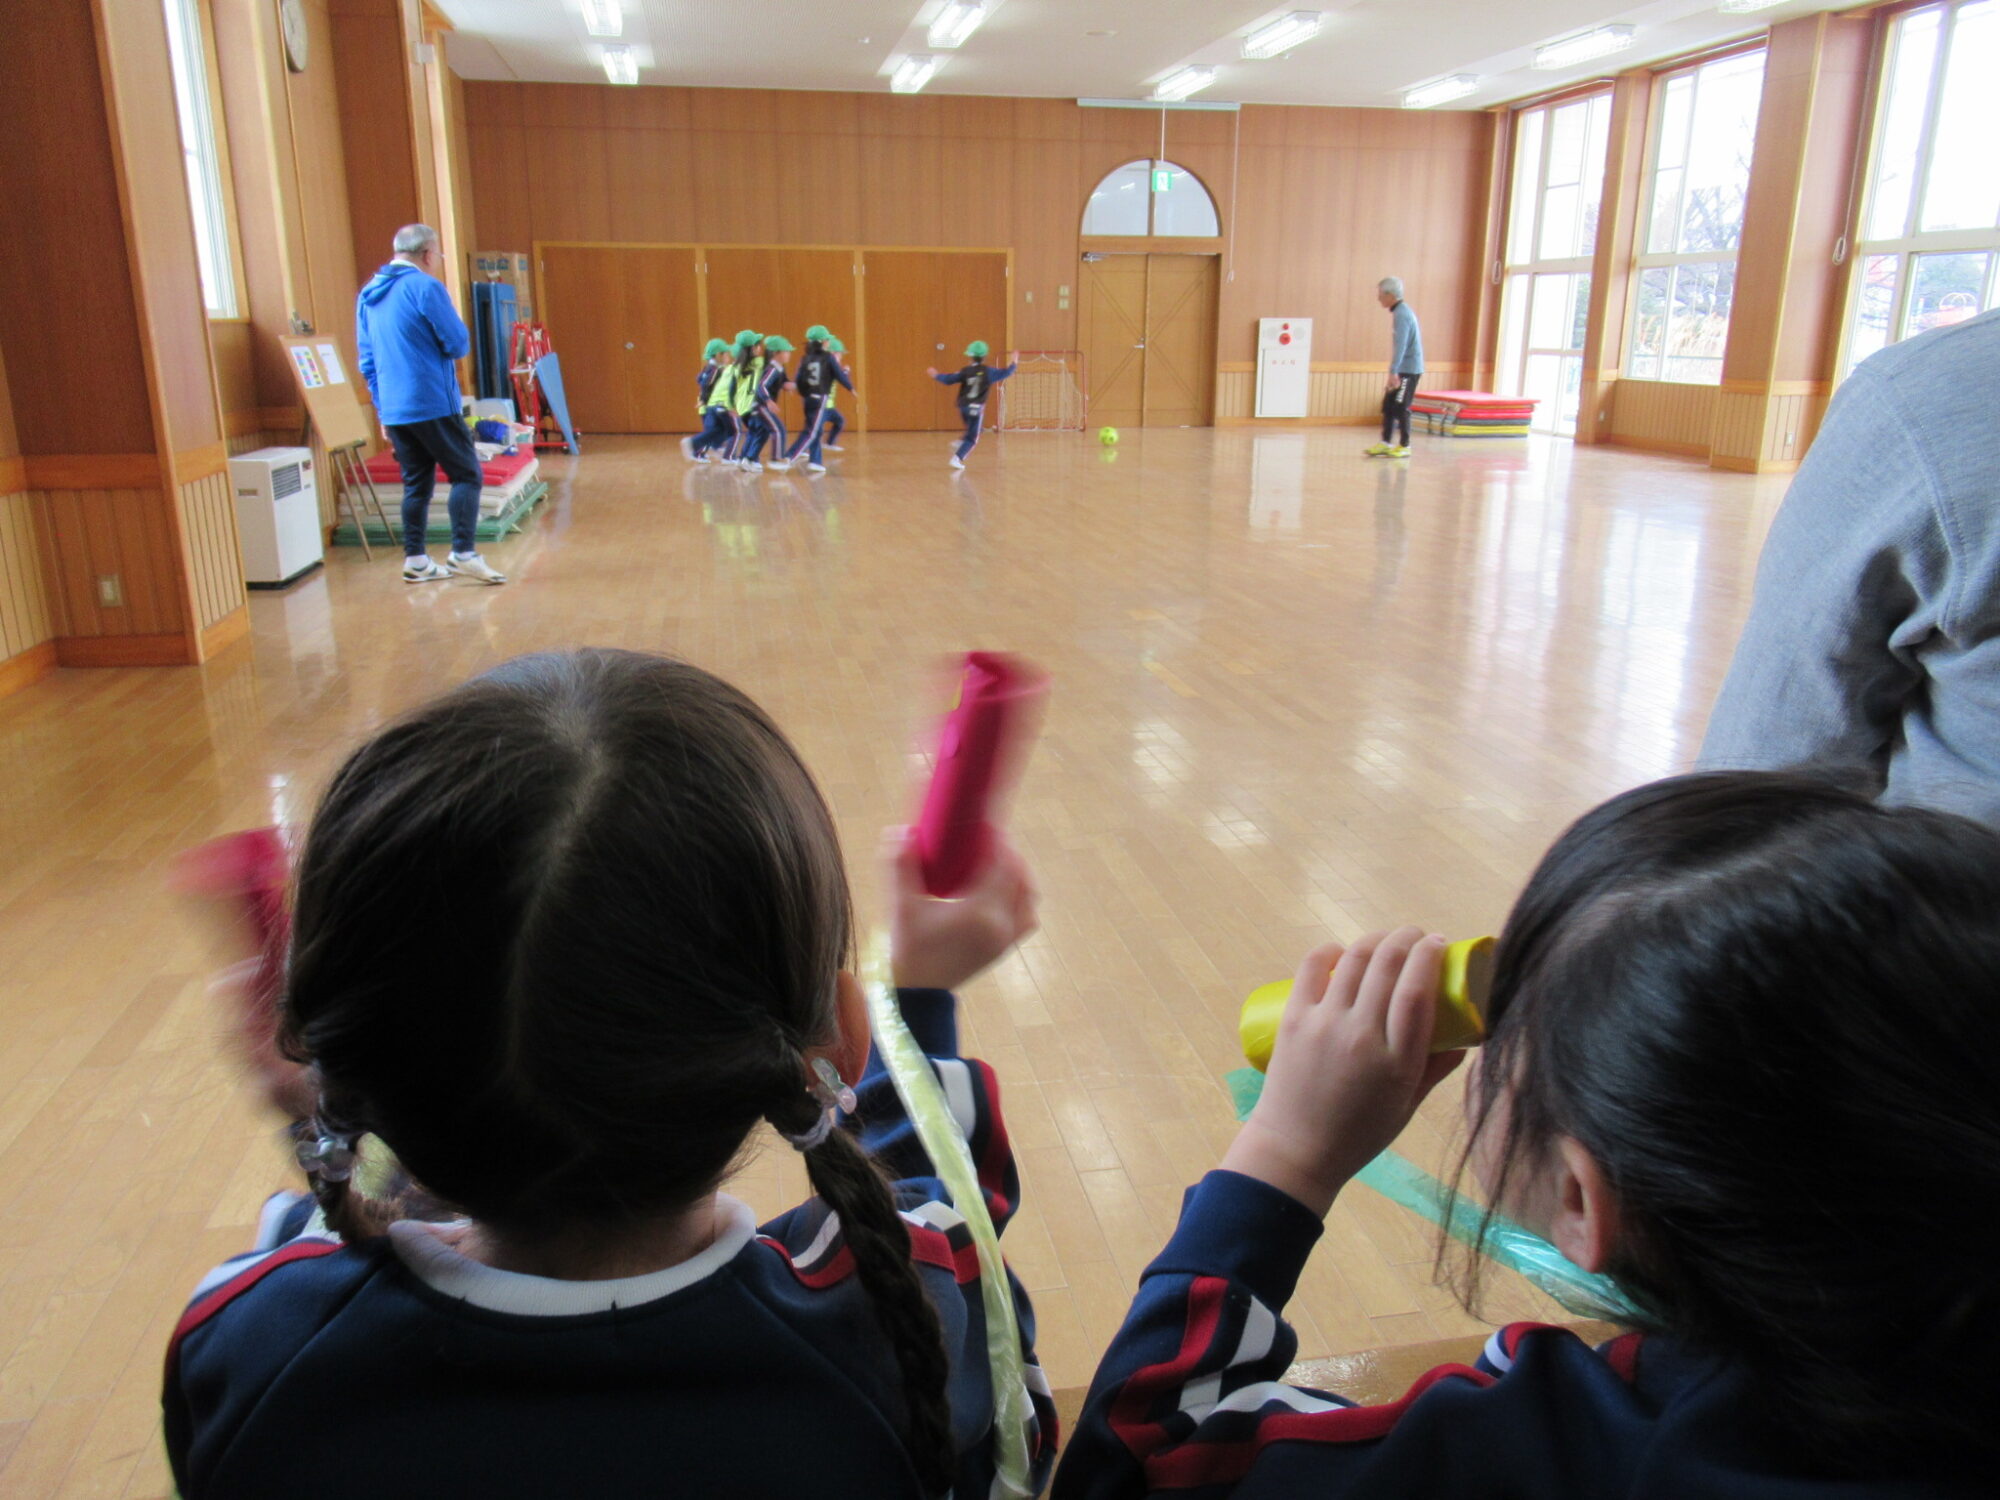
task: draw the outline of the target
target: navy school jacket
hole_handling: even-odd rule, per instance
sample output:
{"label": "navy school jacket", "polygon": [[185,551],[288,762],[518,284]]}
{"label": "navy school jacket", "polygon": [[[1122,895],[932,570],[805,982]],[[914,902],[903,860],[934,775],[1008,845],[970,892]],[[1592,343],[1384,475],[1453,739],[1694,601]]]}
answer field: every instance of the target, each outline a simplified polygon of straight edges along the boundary
{"label": "navy school jacket", "polygon": [[935,377],[940,384],[959,386],[957,401],[962,411],[984,406],[992,386],[1007,380],[1015,373],[1016,365],[994,368],[981,363],[972,363],[957,372],[944,372]]}
{"label": "navy school jacket", "polygon": [[[689,1262],[647,1277],[572,1283],[493,1270],[450,1250],[450,1227],[400,1223],[386,1239],[350,1249],[320,1231],[226,1263],[203,1282],[171,1339],[163,1394],[167,1446],[182,1500],[337,1497],[778,1496],[865,1500],[920,1494],[901,1439],[905,1410],[897,1364],[858,1279],[837,1218],[817,1197],[759,1228],[743,1204],[721,1197],[716,1243]],[[914,1259],[946,1331],[960,1500],[985,1498],[992,1484],[992,1403],[980,1263],[964,1221],[936,1176],[878,1059],[871,1059],[854,1118],[862,1139],[894,1180]],[[958,1056],[954,999],[942,991],[902,991],[900,1004],[965,1130],[990,1214],[1003,1227],[1018,1201],[1018,1177],[990,1068]],[[1032,1307],[1012,1274],[1008,1279],[1025,1346],[1038,1489],[1052,1463],[1057,1430],[1045,1380],[1032,1355]]]}
{"label": "navy school jacket", "polygon": [[1595,1350],[1567,1330],[1523,1323],[1497,1331],[1474,1366],[1448,1365],[1423,1375],[1399,1401],[1372,1407],[1281,1382],[1297,1351],[1297,1338],[1280,1314],[1323,1227],[1302,1205],[1263,1182],[1217,1170],[1188,1192],[1176,1233],[1143,1275],[1133,1307],[1103,1360],[1055,1481],[1052,1500],[1147,1496],[1255,1500],[1606,1500],[1944,1500],[1993,1493],[1918,1473],[1878,1480],[1814,1477],[1810,1460],[1771,1428],[1749,1376],[1727,1363],[1691,1353],[1669,1339],[1629,1334]]}
{"label": "navy school jacket", "polygon": [[851,391],[855,388],[847,373],[828,351],[808,352],[802,360],[794,383],[802,397],[807,400],[823,399],[837,384]]}

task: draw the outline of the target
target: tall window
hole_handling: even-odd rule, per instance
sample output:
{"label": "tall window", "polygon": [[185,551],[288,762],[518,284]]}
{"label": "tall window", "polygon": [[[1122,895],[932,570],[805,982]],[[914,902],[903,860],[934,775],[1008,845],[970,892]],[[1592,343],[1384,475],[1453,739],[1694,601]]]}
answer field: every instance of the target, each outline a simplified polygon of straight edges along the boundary
{"label": "tall window", "polygon": [[2000,144],[2000,0],[1962,0],[1903,13],[1891,25],[1858,247],[1859,264],[1847,326],[1846,369],[1888,344],[2000,305]]}
{"label": "tall window", "polygon": [[1106,176],[1093,192],[1087,204],[1082,230],[1084,235],[1199,237],[1214,237],[1220,234],[1218,215],[1208,191],[1190,171],[1164,159],[1140,159],[1126,163]]}
{"label": "tall window", "polygon": [[213,317],[234,317],[238,311],[229,233],[209,87],[207,51],[197,0],[165,0],[169,57],[178,111],[180,137],[194,225],[200,277],[208,313]]}
{"label": "tall window", "polygon": [[1632,378],[1715,385],[1720,382],[1763,78],[1765,55],[1760,51],[1710,62],[1664,77],[1656,93],[1645,216],[1626,372]]}
{"label": "tall window", "polygon": [[1611,96],[1601,94],[1565,103],[1520,111],[1516,120],[1502,315],[1500,382],[1508,393],[1537,398],[1535,427],[1567,436],[1575,431],[1582,371],[1582,354],[1607,148]]}

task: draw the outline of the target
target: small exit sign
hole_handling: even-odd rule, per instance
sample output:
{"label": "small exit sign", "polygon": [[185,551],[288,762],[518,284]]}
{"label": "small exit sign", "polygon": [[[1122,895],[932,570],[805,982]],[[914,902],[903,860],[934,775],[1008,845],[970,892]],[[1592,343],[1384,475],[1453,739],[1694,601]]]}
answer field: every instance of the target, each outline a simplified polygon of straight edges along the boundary
{"label": "small exit sign", "polygon": [[1173,174],[1170,169],[1157,169],[1152,172],[1152,192],[1157,193],[1165,193],[1172,190]]}

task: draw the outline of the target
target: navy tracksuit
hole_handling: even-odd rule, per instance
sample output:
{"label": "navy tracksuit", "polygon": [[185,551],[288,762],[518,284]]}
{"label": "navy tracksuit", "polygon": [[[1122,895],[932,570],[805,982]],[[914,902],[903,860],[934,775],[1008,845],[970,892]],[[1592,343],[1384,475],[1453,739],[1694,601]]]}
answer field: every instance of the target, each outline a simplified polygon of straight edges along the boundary
{"label": "navy tracksuit", "polygon": [[729,367],[712,363],[705,366],[698,376],[698,411],[703,421],[703,428],[691,445],[697,455],[732,443],[735,429],[732,416],[725,408],[724,398],[714,395],[717,385],[729,371]]}
{"label": "navy tracksuit", "polygon": [[1015,373],[1017,366],[1011,364],[997,369],[988,367],[982,362],[975,362],[956,372],[939,374],[936,378],[940,384],[959,386],[957,399],[960,413],[965,425],[964,435],[956,450],[958,459],[963,462],[976,446],[982,433],[984,412],[992,387],[1008,379]]}
{"label": "navy tracksuit", "polygon": [[748,416],[749,442],[743,456],[747,462],[757,462],[767,442],[774,443],[773,458],[781,457],[786,453],[787,435],[777,403],[789,380],[784,369],[773,360],[765,365],[761,378],[757,402]]}
{"label": "navy tracksuit", "polygon": [[802,362],[794,383],[800,394],[804,408],[804,429],[786,457],[795,460],[804,452],[811,464],[822,464],[822,445],[827,421],[838,417],[838,413],[827,407],[826,402],[836,383],[852,392],[854,388],[846,372],[829,352],[809,352]]}

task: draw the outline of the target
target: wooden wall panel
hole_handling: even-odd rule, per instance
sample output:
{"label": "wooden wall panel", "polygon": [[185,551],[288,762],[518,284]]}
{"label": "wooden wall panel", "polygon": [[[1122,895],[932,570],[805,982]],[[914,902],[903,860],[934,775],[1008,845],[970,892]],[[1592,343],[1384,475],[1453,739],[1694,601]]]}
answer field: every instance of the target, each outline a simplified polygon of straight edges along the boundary
{"label": "wooden wall panel", "polygon": [[44,547],[40,498],[28,492],[0,495],[0,662],[49,641],[56,634],[44,578]]}
{"label": "wooden wall panel", "polygon": [[[292,150],[298,163],[298,221],[309,278],[298,294],[305,305],[298,309],[319,332],[336,334],[348,350],[354,347],[354,301],[360,285],[356,238],[348,205],[346,151],[336,75],[332,22],[326,0],[306,0],[305,11],[315,63],[303,73],[283,73]],[[366,268],[370,273],[391,255],[386,240]],[[267,388],[267,401],[277,399]]]}
{"label": "wooden wall panel", "polygon": [[600,246],[550,246],[542,249],[538,314],[550,331],[552,341],[562,357],[564,382],[572,419],[579,431],[616,432],[626,431],[624,332],[623,249]]}
{"label": "wooden wall panel", "polygon": [[1706,458],[1713,447],[1719,389],[1713,386],[1621,379],[1611,386],[1611,427],[1608,441],[1620,445]]}
{"label": "wooden wall panel", "polygon": [[926,367],[954,368],[936,347],[941,331],[937,326],[941,315],[940,256],[926,252],[876,252],[865,256],[865,323],[860,341],[846,340],[868,359],[866,380],[856,378],[867,425],[871,430],[939,430],[944,421],[940,388],[921,374]]}
{"label": "wooden wall panel", "polygon": [[[186,636],[187,623],[179,581],[178,549],[164,494],[159,488],[116,490],[51,490],[42,495],[50,545],[56,563],[53,583],[60,599],[57,611],[65,636]],[[120,606],[100,605],[96,589],[96,573],[115,572],[122,578],[125,602]]]}
{"label": "wooden wall panel", "polygon": [[[1022,348],[1079,348],[1081,214],[1090,190],[1107,170],[1158,149],[1160,117],[1145,111],[1088,109],[1060,100],[466,82],[470,170],[484,241],[498,249],[555,241],[1014,247],[1013,320]],[[1470,362],[1491,120],[1485,114],[1248,107],[1239,112],[1170,113],[1166,154],[1202,178],[1230,230],[1239,132],[1244,169],[1234,209],[1235,260],[1222,268],[1219,361],[1253,358],[1255,318],[1283,312],[1317,319],[1317,352],[1330,361],[1372,360],[1386,352],[1387,321],[1371,297],[1374,280],[1392,272],[1408,279],[1433,363]]]}
{"label": "wooden wall panel", "polygon": [[259,398],[253,355],[253,329],[248,320],[210,320],[207,330],[214,365],[217,393],[225,419],[225,436],[232,425],[228,419],[257,413],[263,405]]}
{"label": "wooden wall panel", "polygon": [[[12,461],[19,459],[20,449],[14,422],[4,351],[0,349],[0,476],[8,472]],[[0,494],[20,486],[0,477]]]}
{"label": "wooden wall panel", "polygon": [[[162,454],[206,448],[222,441],[191,207],[188,196],[171,73],[162,63],[166,48],[165,10],[156,0],[98,0],[104,21],[102,56],[113,95],[114,136],[125,193],[130,252],[140,284],[143,347],[154,372],[158,410],[167,430],[157,440]],[[94,334],[87,341],[100,368],[123,357],[116,347],[99,345]],[[95,292],[104,278],[74,278]],[[78,451],[103,451],[96,443]]]}
{"label": "wooden wall panel", "polygon": [[182,522],[189,546],[194,601],[199,625],[206,630],[244,605],[246,593],[230,479],[226,469],[180,487]]}
{"label": "wooden wall panel", "polygon": [[399,226],[422,219],[422,198],[412,141],[415,124],[411,110],[409,57],[396,0],[330,0],[330,60],[339,103],[346,191],[352,241],[351,270],[357,289],[390,254],[392,237]]}
{"label": "wooden wall panel", "polygon": [[[128,265],[124,229],[91,6],[74,3],[9,7],[7,45],[0,48],[0,102],[10,126],[0,158],[0,287],[0,341],[10,364],[13,415],[22,452],[33,454],[156,451],[145,369],[134,353],[141,347],[140,321]],[[61,234],[25,233],[31,226],[60,224]]]}

